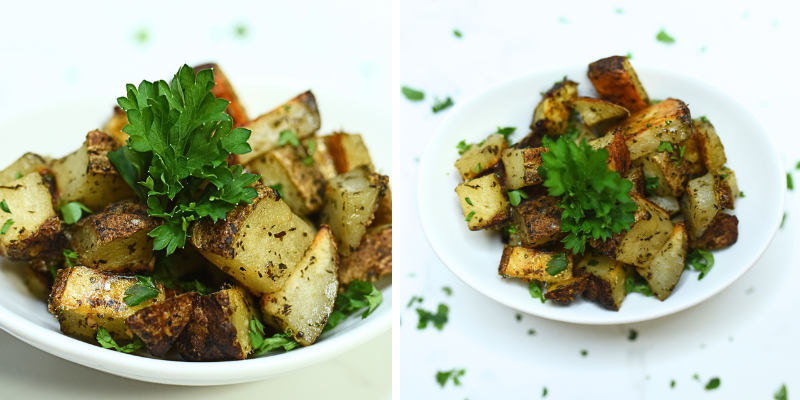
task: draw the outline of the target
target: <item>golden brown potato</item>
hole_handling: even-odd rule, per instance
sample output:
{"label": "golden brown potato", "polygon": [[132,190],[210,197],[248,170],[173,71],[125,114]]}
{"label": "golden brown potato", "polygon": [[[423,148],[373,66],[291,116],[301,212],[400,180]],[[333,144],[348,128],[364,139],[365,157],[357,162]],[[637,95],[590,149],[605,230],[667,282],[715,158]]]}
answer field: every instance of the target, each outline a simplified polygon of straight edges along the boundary
{"label": "golden brown potato", "polygon": [[129,135],[121,130],[130,123],[127,118],[127,114],[120,106],[115,106],[111,117],[105,124],[101,131],[112,137],[119,147],[126,144]]}
{"label": "golden brown potato", "polygon": [[630,153],[630,159],[635,160],[654,152],[660,147],[661,142],[679,143],[690,137],[692,133],[692,123],[689,108],[683,101],[670,98],[636,112],[624,120],[611,131],[611,133],[621,133],[625,137]]}
{"label": "golden brown potato", "polygon": [[20,178],[33,172],[41,172],[47,167],[48,159],[33,153],[26,153],[6,168],[0,172],[0,185],[1,185]]}
{"label": "golden brown potato", "polygon": [[493,167],[500,162],[503,151],[508,147],[508,143],[503,135],[495,134],[489,136],[486,140],[478,144],[472,144],[470,148],[456,161],[455,166],[458,170],[462,178],[466,181],[477,176],[482,172]]}
{"label": "golden brown potato", "polygon": [[680,156],[680,147],[676,144],[672,144],[673,152],[665,151],[655,152],[638,159],[634,163],[642,166],[646,179],[656,179],[657,183],[651,191],[654,195],[679,197],[684,193],[685,187],[690,177],[689,167]]}
{"label": "golden brown potato", "polygon": [[504,191],[498,179],[494,174],[491,174],[459,184],[455,190],[459,198],[463,214],[467,222],[469,229],[474,231],[496,227],[501,225],[505,222],[509,215],[509,205],[504,193]]}
{"label": "golden brown potato", "polygon": [[327,150],[332,158],[338,174],[342,174],[362,166],[366,166],[373,170],[374,169],[369,152],[360,135],[337,132],[330,136],[324,137]]}
{"label": "golden brown potato", "polygon": [[249,119],[230,82],[217,63],[209,63],[194,67],[195,73],[205,69],[212,69],[215,83],[215,85],[212,90],[212,94],[217,98],[221,98],[230,102],[225,111],[233,120],[234,126],[240,126],[249,121]]}
{"label": "golden brown potato", "polygon": [[739,192],[735,172],[732,170],[724,167],[713,172],[715,176],[717,189],[715,191],[715,195],[717,198],[718,202],[723,208],[730,209],[735,209],[734,200],[739,197]]}
{"label": "golden brown potato", "polygon": [[587,286],[584,292],[587,298],[612,311],[619,311],[622,303],[627,293],[625,286],[625,281],[628,274],[628,268],[624,263],[607,258],[599,254],[589,251],[581,260],[576,267],[574,272],[576,276],[588,276],[588,281]]}
{"label": "golden brown potato", "polygon": [[585,291],[589,283],[588,274],[583,276],[577,276],[561,281],[555,283],[547,287],[547,291],[544,295],[545,298],[553,301],[561,305],[567,305],[573,301],[579,295]]}
{"label": "golden brown potato", "polygon": [[705,118],[693,120],[693,124],[697,132],[696,139],[697,139],[701,157],[707,170],[713,170],[721,168],[727,161],[723,146],[719,137],[713,125]]}
{"label": "golden brown potato", "polygon": [[543,165],[541,155],[548,151],[545,147],[523,149],[509,148],[503,151],[501,157],[505,171],[506,181],[506,185],[509,190],[515,190],[527,186],[541,184],[543,180],[539,173],[538,168]]}
{"label": "golden brown potato", "polygon": [[689,240],[687,231],[683,222],[679,222],[675,227],[669,239],[645,266],[636,266],[637,271],[648,283],[656,298],[663,301],[669,296],[680,278],[684,269],[687,250]]}
{"label": "golden brown potato", "polygon": [[683,161],[692,177],[704,175],[707,171],[702,155],[700,147],[700,143],[705,139],[700,138],[700,134],[693,125],[692,135],[687,139],[682,142],[678,143],[678,148],[684,148]]}
{"label": "golden brown potato", "polygon": [[589,64],[588,76],[597,91],[600,98],[622,106],[631,112],[636,112],[649,106],[649,98],[638,77],[626,56],[611,56]]}
{"label": "golden brown potato", "polygon": [[385,195],[381,199],[378,206],[377,210],[375,211],[374,218],[371,224],[371,226],[379,227],[377,226],[392,225],[392,196],[391,189],[387,184],[387,189]]}
{"label": "golden brown potato", "polygon": [[171,298],[138,311],[125,320],[125,325],[144,342],[151,354],[156,357],[162,357],[172,346],[192,318],[194,308],[199,296],[196,292],[190,292]]}
{"label": "golden brown potato", "polygon": [[137,282],[138,278],[119,275],[109,272],[80,267],[59,269],[49,300],[48,309],[59,321],[63,333],[94,339],[99,326],[104,327],[114,339],[133,339],[133,332],[126,327],[124,321],[138,311],[165,300],[164,287],[158,282],[156,286],[160,292],[156,298],[150,299],[132,307],[127,305],[124,300],[126,291]]}
{"label": "golden brown potato", "polygon": [[261,182],[266,186],[274,187],[281,184],[281,193],[284,200],[294,213],[300,215],[306,215],[317,211],[322,208],[325,189],[325,179],[313,163],[309,164],[305,161],[308,157],[305,147],[285,145],[272,150],[251,162],[248,167],[252,172],[261,176]]}
{"label": "golden brown potato", "polygon": [[62,225],[53,207],[50,189],[39,172],[32,172],[16,180],[10,181],[0,187],[0,202],[4,200],[8,206],[10,213],[0,210],[0,227],[8,225],[4,234],[0,234],[0,254],[13,260],[29,260],[36,257],[43,258],[60,254],[66,244],[66,239],[62,231]]}
{"label": "golden brown potato", "polygon": [[133,200],[123,200],[111,204],[99,213],[93,214],[81,220],[71,228],[72,243],[81,264],[87,267],[102,270],[116,272],[127,272],[152,271],[155,261],[153,253],[153,238],[148,236],[149,232],[156,228],[158,224],[156,220],[147,214],[148,207]]}
{"label": "golden brown potato", "polygon": [[331,179],[338,174],[335,163],[326,143],[326,139],[329,136],[313,136],[302,140],[303,144],[311,155],[315,165],[326,181]]}
{"label": "golden brown potato", "polygon": [[251,130],[251,135],[248,141],[253,152],[239,155],[239,160],[244,166],[262,154],[278,146],[278,142],[282,131],[289,130],[300,140],[313,135],[320,127],[321,121],[315,98],[311,92],[307,91],[281,106],[242,125],[242,127]]}
{"label": "golden brown potato", "polygon": [[118,147],[114,139],[102,132],[96,130],[89,133],[83,146],[73,153],[53,162],[51,170],[56,182],[59,198],[66,203],[76,201],[93,210],[98,210],[115,201],[133,197],[135,193],[119,174],[108,158],[107,153]]}
{"label": "golden brown potato", "polygon": [[325,326],[333,309],[338,287],[337,273],[339,260],[335,239],[326,225],[322,225],[312,244],[300,262],[297,271],[278,292],[263,294],[260,303],[265,323],[282,332],[289,332],[297,342],[304,346],[312,345]]}
{"label": "golden brown potato", "polygon": [[735,198],[734,191],[738,197],[738,188],[735,182],[735,176],[731,170],[723,171],[727,174],[719,174],[722,170],[712,171],[701,177],[689,181],[684,195],[681,199],[681,207],[690,237],[695,240],[701,237],[717,214],[723,209],[731,207]]}
{"label": "golden brown potato", "polygon": [[603,148],[607,150],[609,155],[607,161],[608,169],[616,172],[623,176],[625,176],[630,168],[632,158],[624,136],[615,132],[612,132],[602,137],[593,140],[588,143],[596,150]]}
{"label": "golden brown potato", "polygon": [[563,209],[558,206],[560,199],[556,197],[548,196],[543,196],[523,201],[512,211],[513,223],[521,241],[524,245],[531,246],[538,246],[553,241],[561,239],[563,236],[561,229],[561,218]]}
{"label": "golden brown potato", "polygon": [[193,309],[192,316],[188,324],[178,338],[175,344],[182,358],[188,361],[208,361],[241,360],[254,351],[250,338],[250,321],[254,318],[258,318],[259,311],[255,306],[250,294],[240,286],[226,288],[212,294],[201,296]]}
{"label": "golden brown potato", "polygon": [[275,191],[267,187],[257,186],[258,196],[249,204],[241,204],[228,213],[225,220],[220,220],[214,223],[209,219],[203,219],[193,225],[191,243],[201,254],[254,293],[258,295],[279,290],[294,270],[297,263],[313,240],[313,229],[303,220],[292,212]]}
{"label": "golden brown potato", "polygon": [[629,194],[631,195],[636,194],[643,197],[646,196],[646,179],[641,165],[637,165],[631,167],[627,174],[625,175],[625,179],[630,181],[634,184]]}
{"label": "golden brown potato", "polygon": [[[547,283],[563,281],[572,278],[573,255],[564,252],[550,251],[542,249],[536,249],[524,247],[518,247],[504,246],[504,249],[498,271],[503,278],[516,277],[528,281],[534,280]],[[548,264],[555,257],[560,257],[564,255],[568,263],[567,268],[555,275],[551,275],[547,272]]]}
{"label": "golden brown potato", "polygon": [[581,118],[587,126],[593,126],[601,122],[609,121],[628,117],[630,113],[625,107],[600,99],[584,97],[577,97],[568,102],[569,106],[580,114]]}
{"label": "golden brown potato", "polygon": [[371,282],[376,281],[384,276],[392,273],[392,229],[391,225],[385,225],[374,228],[370,228],[357,249],[347,257],[341,258],[338,275],[340,287],[346,286],[357,279],[362,281]]}
{"label": "golden brown potato", "polygon": [[730,246],[736,243],[738,239],[738,219],[736,216],[720,212],[715,215],[715,216],[703,234],[696,239],[691,241],[690,247],[705,250],[710,250],[722,248]]}
{"label": "golden brown potato", "polygon": [[578,83],[566,79],[559,81],[549,90],[544,94],[543,98],[537,106],[534,111],[533,121],[530,127],[536,133],[552,135],[560,135],[566,132],[571,114],[571,110],[568,106],[568,102],[577,96],[577,89]]}

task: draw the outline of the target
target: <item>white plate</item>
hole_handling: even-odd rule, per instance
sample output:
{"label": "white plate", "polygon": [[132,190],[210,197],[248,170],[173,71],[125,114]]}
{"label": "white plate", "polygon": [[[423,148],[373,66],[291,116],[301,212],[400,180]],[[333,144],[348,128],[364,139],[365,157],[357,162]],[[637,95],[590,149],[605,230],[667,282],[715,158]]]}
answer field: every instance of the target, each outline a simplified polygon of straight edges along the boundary
{"label": "white plate", "polygon": [[776,145],[762,122],[747,106],[724,91],[698,78],[686,74],[654,67],[635,65],[639,78],[652,99],[677,98],[687,102],[694,117],[707,116],[715,126],[725,147],[729,167],[736,171],[739,188],[746,193],[746,197],[737,199],[734,214],[739,218],[739,239],[733,247],[714,252],[716,263],[710,273],[700,282],[696,271],[686,272],[668,299],[664,302],[636,293],[628,295],[618,312],[609,311],[582,298],[568,306],[559,306],[550,301],[544,304],[530,296],[525,283],[518,279],[501,279],[497,272],[503,246],[499,235],[485,231],[468,231],[454,188],[462,180],[453,165],[458,157],[456,146],[459,141],[478,142],[501,126],[517,127],[512,143],[528,134],[534,108],[541,99],[540,93],[565,76],[579,83],[579,95],[597,96],[586,75],[587,65],[524,74],[499,83],[479,93],[451,110],[431,140],[421,160],[418,189],[418,206],[422,227],[433,249],[445,265],[465,283],[488,297],[505,305],[530,314],[561,321],[588,324],[620,324],[653,319],[680,311],[704,301],[729,285],[751,268],[767,248],[781,223],[786,180]]}
{"label": "white plate", "polygon": [[[391,328],[392,290],[391,284],[378,285],[383,293],[383,303],[365,320],[359,315],[351,316],[334,330],[325,334],[312,346],[246,360],[208,363],[195,363],[135,356],[112,351],[63,335],[56,320],[46,309],[46,304],[30,295],[23,278],[24,264],[0,259],[0,328],[40,349],[57,356],[95,369],[136,380],[179,385],[212,385],[238,383],[266,379],[332,358],[373,338]],[[311,87],[320,107],[322,122],[321,134],[343,129],[362,134],[372,156],[375,167],[391,176],[391,116],[388,108],[342,94],[341,90],[321,88],[300,82],[234,79],[238,93],[249,114],[254,117],[279,105]],[[47,107],[39,106],[0,121],[0,165],[5,166],[27,151],[58,157],[65,155],[80,146],[87,132],[100,126],[110,114],[120,92],[55,103]]]}

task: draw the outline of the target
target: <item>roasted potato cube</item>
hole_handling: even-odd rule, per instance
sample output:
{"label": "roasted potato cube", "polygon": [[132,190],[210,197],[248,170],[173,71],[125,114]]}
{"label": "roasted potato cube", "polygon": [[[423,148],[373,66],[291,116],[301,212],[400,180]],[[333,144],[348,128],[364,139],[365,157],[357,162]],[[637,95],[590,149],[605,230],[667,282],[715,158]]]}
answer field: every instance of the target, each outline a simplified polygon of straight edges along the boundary
{"label": "roasted potato cube", "polygon": [[695,135],[703,162],[707,170],[714,170],[722,167],[727,161],[723,146],[719,137],[713,125],[705,118],[693,120],[693,125],[698,135]]}
{"label": "roasted potato cube", "polygon": [[259,311],[255,306],[250,294],[240,286],[226,288],[212,294],[201,296],[197,301],[192,311],[191,319],[176,341],[176,346],[182,358],[188,361],[207,361],[240,360],[245,359],[254,350],[250,338],[250,321],[254,318],[258,318]]}
{"label": "roasted potato cube", "polygon": [[169,299],[138,311],[125,320],[125,325],[144,342],[151,354],[156,357],[162,357],[172,346],[192,318],[194,308],[199,296],[196,292],[189,292]]}
{"label": "roasted potato cube", "polygon": [[734,200],[739,197],[739,192],[735,174],[733,170],[724,167],[715,171],[714,171],[718,188],[715,193],[720,204],[727,209],[735,209],[734,204]]}
{"label": "roasted potato cube", "polygon": [[621,56],[613,56],[593,62],[589,66],[588,75],[600,98],[624,107],[631,112],[636,112],[649,106],[649,98],[638,77],[627,57]]}
{"label": "roasted potato cube", "polygon": [[680,202],[676,197],[672,196],[648,196],[647,200],[653,203],[661,208],[671,217],[675,216],[680,213]]}
{"label": "roasted potato cube", "polygon": [[597,239],[590,240],[591,246],[601,251],[605,256],[627,264],[641,266],[645,265],[669,238],[673,230],[673,225],[668,214],[661,208],[642,197],[637,195],[630,196],[639,208],[635,213],[635,221],[628,230],[614,235],[604,242]]}
{"label": "roasted potato cube", "polygon": [[138,281],[138,278],[125,276],[78,266],[79,267],[61,269],[58,273],[49,300],[48,309],[59,321],[63,333],[94,339],[99,326],[104,327],[114,339],[133,339],[133,332],[126,327],[124,320],[138,311],[165,300],[164,287],[159,283],[155,284],[160,292],[156,298],[147,300],[136,306],[130,307],[124,302],[125,292]]}
{"label": "roasted potato cube", "polygon": [[656,298],[663,301],[670,295],[673,289],[678,282],[684,269],[689,239],[685,226],[683,222],[679,222],[674,228],[672,233],[669,239],[647,264],[643,266],[636,266],[637,271],[648,283]]}
{"label": "roasted potato cube", "polygon": [[264,294],[261,299],[260,304],[265,323],[272,326],[282,332],[289,332],[297,342],[304,346],[312,345],[325,326],[332,311],[338,287],[337,273],[339,258],[335,239],[329,227],[322,225],[316,237],[300,262],[296,273],[288,279],[283,289],[277,292]]}
{"label": "roasted potato cube", "polygon": [[643,197],[646,195],[646,179],[641,165],[635,165],[637,166],[632,166],[628,172],[624,177],[625,179],[630,181],[634,184],[629,194],[631,195],[636,194]]}
{"label": "roasted potato cube", "polygon": [[[573,255],[567,253],[523,247],[504,246],[504,249],[499,267],[498,272],[503,278],[516,277],[528,281],[534,280],[547,283],[564,281],[572,278]],[[567,268],[555,275],[551,275],[547,272],[548,264],[555,256],[565,256],[568,263]]]}
{"label": "roasted potato cube", "polygon": [[249,204],[241,204],[228,213],[225,220],[218,220],[215,224],[209,219],[203,219],[193,225],[191,243],[201,254],[254,293],[258,295],[279,290],[294,270],[297,264],[313,239],[313,230],[306,222],[292,212],[276,191],[264,186],[257,186],[258,196]]}
{"label": "roasted potato cube", "polygon": [[119,174],[108,158],[107,153],[118,147],[113,138],[98,130],[89,133],[83,146],[73,153],[53,162],[51,169],[57,186],[59,198],[65,202],[78,201],[93,210],[99,210],[114,201],[125,199],[134,196],[134,192]]}
{"label": "roasted potato cube", "polygon": [[588,275],[582,276],[575,276],[566,280],[560,281],[548,286],[544,297],[553,301],[561,305],[567,305],[572,302],[575,298],[586,290],[589,282]]}
{"label": "roasted potato cube", "polygon": [[325,179],[313,163],[309,164],[304,161],[309,157],[304,146],[290,146],[286,145],[272,150],[251,162],[248,167],[253,173],[261,175],[261,183],[272,188],[276,185],[281,185],[281,193],[284,200],[294,213],[300,215],[306,215],[317,211],[322,208],[325,189]]}
{"label": "roasted potato cube", "polygon": [[342,257],[339,266],[338,276],[340,287],[347,286],[356,279],[367,282],[374,282],[384,276],[392,273],[392,229],[391,225],[385,225],[374,228],[370,228],[356,251],[346,257]]}
{"label": "roasted potato cube", "polygon": [[667,151],[655,152],[638,159],[634,163],[642,166],[644,173],[646,179],[657,179],[657,184],[651,189],[651,193],[660,196],[672,196],[677,197],[681,196],[690,177],[689,169],[680,156],[680,149],[677,144],[672,144],[672,152]]}
{"label": "roasted potato cube", "polygon": [[504,193],[503,189],[498,179],[494,174],[491,174],[459,184],[455,190],[459,198],[463,214],[467,221],[467,225],[471,231],[487,229],[499,226],[505,222],[509,214],[509,205]]}
{"label": "roasted potato cube", "polygon": [[339,254],[346,257],[357,248],[373,218],[376,210],[387,189],[388,177],[371,172],[367,167],[361,167],[354,170],[338,176],[328,182],[325,195],[325,203],[322,213],[321,222],[329,226],[337,240]]}
{"label": "roasted potato cube", "polygon": [[156,228],[158,224],[156,220],[147,214],[148,207],[135,201],[129,200],[123,200],[108,205],[102,212],[91,215],[81,220],[71,228],[72,244],[82,265],[91,268],[115,272],[135,272],[152,270],[156,259],[153,254],[153,238],[148,236],[149,232]]}
{"label": "roasted potato cube", "polygon": [[631,155],[625,139],[623,135],[612,132],[602,137],[592,140],[588,143],[595,149],[606,149],[608,152],[607,164],[609,170],[617,172],[622,176],[626,175],[631,166]]}
{"label": "roasted potato cube", "polygon": [[387,189],[385,195],[381,199],[378,206],[377,210],[375,211],[374,218],[371,225],[377,227],[385,225],[392,225],[392,197],[391,188],[387,185]]}
{"label": "roasted potato cube", "polygon": [[553,241],[557,240],[563,237],[561,229],[561,218],[563,209],[558,206],[559,198],[550,196],[544,196],[523,201],[512,212],[514,224],[522,243],[529,246],[538,246]]}
{"label": "roasted potato cube", "polygon": [[560,135],[566,132],[571,114],[571,110],[568,106],[568,102],[577,96],[577,89],[578,83],[565,79],[562,81],[558,82],[549,90],[544,94],[543,98],[534,110],[533,121],[530,127],[536,133],[552,135]]}
{"label": "roasted potato cube", "polygon": [[335,163],[326,143],[326,136],[312,136],[301,141],[311,155],[315,165],[326,181],[331,179],[338,174]]}
{"label": "roasted potato cube", "polygon": [[215,85],[212,90],[212,94],[217,98],[221,98],[230,102],[225,111],[232,118],[234,126],[239,126],[249,121],[249,119],[230,82],[217,63],[209,63],[194,67],[195,73],[205,69],[212,69],[215,83]]}
{"label": "roasted potato cube", "polygon": [[[738,189],[735,182],[735,175],[728,169],[725,174],[718,174],[722,170],[712,171],[701,177],[689,181],[684,195],[681,199],[681,208],[683,212],[690,237],[695,240],[701,237],[719,211],[732,206],[734,197],[733,192],[735,187],[738,196]],[[721,179],[726,173],[725,179]]]}
{"label": "roasted potato cube", "polygon": [[39,172],[46,168],[48,160],[34,153],[26,153],[6,168],[0,172],[0,185],[16,180],[33,172]]}
{"label": "roasted potato cube", "polygon": [[543,165],[541,157],[542,153],[547,152],[547,148],[540,147],[523,149],[509,148],[503,151],[501,157],[506,176],[506,185],[509,190],[515,190],[527,186],[541,184],[543,180],[539,173],[538,168]]}
{"label": "roasted potato cube", "polygon": [[252,152],[239,155],[239,162],[244,165],[255,159],[262,154],[278,146],[278,142],[282,131],[289,130],[300,140],[312,135],[320,128],[321,121],[315,98],[311,92],[307,91],[286,103],[263,115],[241,126],[252,131],[248,142],[252,147]]}
{"label": "roasted potato cube", "polygon": [[486,140],[478,144],[472,144],[470,148],[456,161],[455,166],[465,181],[474,178],[481,172],[493,167],[500,162],[503,151],[508,147],[508,143],[503,135],[495,134],[489,136]]}
{"label": "roasted potato cube", "polygon": [[692,177],[704,175],[707,171],[702,155],[700,147],[700,143],[705,139],[699,137],[700,134],[693,125],[692,135],[687,139],[677,145],[679,149],[683,148],[683,162]]}
{"label": "roasted potato cube", "polygon": [[715,216],[703,234],[696,239],[690,242],[690,247],[705,250],[710,250],[722,248],[730,246],[736,243],[738,239],[738,219],[736,216],[720,212],[715,215]]}
{"label": "roasted potato cube", "polygon": [[43,177],[37,172],[32,172],[19,179],[8,182],[0,187],[0,202],[4,200],[8,206],[10,213],[0,210],[0,228],[13,219],[5,233],[0,235],[0,254],[13,260],[29,260],[36,257],[46,258],[51,255],[57,255],[61,253],[66,244],[66,239],[62,231],[62,226],[53,206],[51,192]]}
{"label": "roasted potato cube", "polygon": [[356,134],[338,133],[334,133],[333,135],[324,137],[327,150],[331,156],[338,174],[342,174],[362,166],[368,166],[370,170],[374,170],[368,149],[362,139],[361,135]]}
{"label": "roasted potato cube", "polygon": [[690,137],[692,133],[692,123],[689,108],[683,101],[670,98],[636,112],[612,129],[611,133],[621,133],[624,137],[630,152],[630,159],[635,160],[654,152],[658,150],[661,142],[679,143]]}
{"label": "roasted potato cube", "polygon": [[581,118],[587,126],[593,126],[598,123],[628,117],[631,113],[624,107],[604,100],[585,97],[577,97],[568,102],[569,106],[580,114]]}
{"label": "roasted potato cube", "polygon": [[126,144],[129,135],[121,130],[129,123],[126,112],[120,106],[115,106],[111,118],[106,122],[101,131],[112,137],[118,146],[122,146]]}
{"label": "roasted potato cube", "polygon": [[622,303],[627,293],[625,286],[625,281],[628,275],[628,268],[624,263],[604,257],[598,253],[588,252],[581,260],[576,267],[574,272],[576,276],[588,276],[588,281],[587,286],[584,292],[587,298],[612,311],[619,311]]}

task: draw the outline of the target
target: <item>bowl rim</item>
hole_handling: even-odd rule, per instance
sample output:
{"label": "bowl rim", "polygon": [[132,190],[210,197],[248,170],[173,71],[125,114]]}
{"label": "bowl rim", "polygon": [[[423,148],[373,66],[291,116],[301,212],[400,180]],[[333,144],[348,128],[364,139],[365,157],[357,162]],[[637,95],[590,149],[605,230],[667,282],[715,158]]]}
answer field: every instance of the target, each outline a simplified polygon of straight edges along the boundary
{"label": "bowl rim", "polygon": [[[498,81],[471,95],[465,101],[458,103],[437,127],[427,144],[420,161],[417,183],[417,202],[418,216],[422,229],[431,248],[442,263],[457,277],[468,286],[490,299],[513,309],[543,318],[570,323],[588,325],[617,325],[652,320],[679,312],[702,303],[727,288],[752,268],[764,254],[774,239],[781,224],[780,214],[785,210],[786,185],[780,186],[779,206],[778,218],[774,221],[769,238],[757,252],[751,263],[719,286],[682,305],[641,315],[607,321],[600,319],[587,320],[564,313],[547,314],[531,312],[512,301],[494,298],[485,287],[470,280],[467,273],[447,262],[448,255],[440,242],[432,238],[432,209],[425,207],[427,191],[434,174],[430,173],[432,160],[438,148],[434,148],[444,129],[458,119],[461,110],[487,93],[519,80],[525,80],[532,75],[559,74],[566,70],[587,68],[587,64],[571,64],[555,67],[526,71]],[[678,76],[682,78],[700,81],[736,102],[748,112],[748,116],[754,120],[765,134],[774,156],[780,160],[780,152],[774,137],[758,114],[744,101],[714,83],[687,72],[635,61],[634,66],[637,70],[647,70],[663,74]]]}

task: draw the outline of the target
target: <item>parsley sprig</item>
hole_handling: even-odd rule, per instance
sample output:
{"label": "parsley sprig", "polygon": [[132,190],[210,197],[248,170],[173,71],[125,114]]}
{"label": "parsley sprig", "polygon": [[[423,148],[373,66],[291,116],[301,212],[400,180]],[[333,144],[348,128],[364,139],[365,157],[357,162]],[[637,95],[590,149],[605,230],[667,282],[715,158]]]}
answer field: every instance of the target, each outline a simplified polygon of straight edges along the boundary
{"label": "parsley sprig", "polygon": [[367,317],[382,303],[383,299],[382,293],[369,282],[361,281],[357,279],[350,283],[344,293],[339,293],[336,298],[335,303],[336,308],[329,317],[323,333],[333,329],[343,320],[348,316],[366,308],[362,314],[362,319]]}
{"label": "parsley sprig", "polygon": [[687,254],[685,264],[685,270],[691,266],[696,270],[701,272],[697,280],[702,280],[710,271],[714,265],[715,261],[712,253],[699,249],[695,249]]}
{"label": "parsley sprig", "polygon": [[104,348],[108,349],[112,348],[119,352],[126,353],[132,353],[140,348],[145,345],[142,340],[138,338],[134,341],[124,346],[119,346],[109,333],[103,326],[99,327],[97,332],[96,339],[100,345]]}
{"label": "parsley sprig", "polygon": [[448,321],[449,306],[439,303],[436,314],[418,307],[416,310],[419,318],[417,329],[421,330],[426,328],[429,322],[433,324],[440,332]]}
{"label": "parsley sprig", "polygon": [[[154,239],[154,250],[166,249],[168,255],[185,245],[189,223],[209,216],[214,222],[223,218],[240,202],[250,202],[257,194],[255,189],[248,186],[259,179],[257,175],[243,173],[241,165],[228,166],[227,159],[230,154],[244,154],[251,151],[249,144],[250,131],[242,128],[233,129],[232,119],[223,112],[230,102],[215,98],[211,91],[214,86],[213,72],[209,69],[195,73],[191,67],[183,65],[169,84],[163,80],[154,82],[142,81],[138,88],[131,84],[127,84],[127,97],[120,97],[117,102],[127,114],[129,123],[122,130],[130,136],[126,145],[108,155],[110,159],[125,180],[142,200],[146,200],[149,215],[163,219],[164,223],[149,233]],[[200,190],[205,182],[210,183]]]}
{"label": "parsley sprig", "polygon": [[436,376],[436,380],[438,384],[442,387],[450,380],[452,380],[455,386],[461,386],[460,378],[465,375],[465,369],[454,369],[449,371],[437,371]]}
{"label": "parsley sprig", "polygon": [[160,294],[160,290],[156,287],[156,283],[153,278],[139,275],[135,275],[137,282],[131,286],[125,291],[123,300],[128,306],[133,307],[138,305],[150,299],[155,298]]}
{"label": "parsley sprig", "polygon": [[299,343],[296,342],[290,332],[274,334],[272,337],[265,337],[264,326],[257,318],[253,317],[250,322],[250,329],[249,334],[254,350],[253,356],[258,356],[277,349],[282,348],[287,352],[299,346]]}

